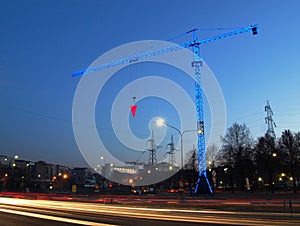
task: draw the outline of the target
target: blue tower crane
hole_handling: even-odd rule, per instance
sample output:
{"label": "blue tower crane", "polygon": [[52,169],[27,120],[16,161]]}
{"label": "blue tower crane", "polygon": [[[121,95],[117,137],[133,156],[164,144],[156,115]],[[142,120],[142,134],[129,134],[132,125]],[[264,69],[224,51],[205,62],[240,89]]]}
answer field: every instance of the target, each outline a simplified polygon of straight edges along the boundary
{"label": "blue tower crane", "polygon": [[193,40],[188,42],[183,43],[175,46],[171,46],[156,50],[138,54],[129,56],[107,63],[91,68],[81,70],[76,72],[72,74],[73,77],[85,75],[93,72],[110,68],[119,65],[125,64],[129,64],[133,62],[138,61],[162,54],[166,54],[185,48],[193,48],[193,60],[192,65],[194,68],[195,90],[196,94],[195,96],[196,104],[197,121],[198,137],[198,166],[199,174],[197,184],[194,193],[213,193],[213,191],[208,180],[206,172],[206,149],[205,145],[204,122],[203,97],[203,93],[201,85],[201,67],[202,63],[200,55],[200,45],[232,36],[251,31],[254,36],[258,33],[258,25],[250,25],[252,26],[244,27],[240,28],[233,31],[201,40],[198,39],[197,34],[198,29],[194,29],[190,31],[186,32],[186,34],[193,33]]}

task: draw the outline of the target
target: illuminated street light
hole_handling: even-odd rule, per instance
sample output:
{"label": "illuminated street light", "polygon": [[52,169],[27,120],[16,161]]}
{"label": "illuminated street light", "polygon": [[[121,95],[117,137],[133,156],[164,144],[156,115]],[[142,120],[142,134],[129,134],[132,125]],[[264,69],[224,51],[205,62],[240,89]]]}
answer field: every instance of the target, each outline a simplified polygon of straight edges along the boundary
{"label": "illuminated street light", "polygon": [[164,119],[162,118],[158,118],[156,121],[156,125],[159,127],[165,126],[166,124]]}
{"label": "illuminated street light", "polygon": [[277,157],[277,154],[276,153],[272,153],[273,158],[274,157]]}
{"label": "illuminated street light", "polygon": [[195,131],[199,134],[203,132],[200,130],[186,130],[182,131],[175,127],[169,124],[167,124],[163,118],[157,118],[156,120],[156,124],[158,127],[167,126],[174,129],[175,130],[179,133],[180,137],[180,144],[181,160],[181,167],[183,171],[183,137],[184,133],[189,132],[195,132]]}

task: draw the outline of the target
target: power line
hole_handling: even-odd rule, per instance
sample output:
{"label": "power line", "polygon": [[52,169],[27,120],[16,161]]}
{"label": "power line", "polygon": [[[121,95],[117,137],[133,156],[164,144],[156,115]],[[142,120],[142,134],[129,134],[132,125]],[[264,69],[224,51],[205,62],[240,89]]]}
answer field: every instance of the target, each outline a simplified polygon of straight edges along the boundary
{"label": "power line", "polygon": [[69,120],[53,116],[41,113],[28,110],[21,108],[8,105],[4,104],[0,104],[1,107],[4,108],[12,110],[21,112],[37,116],[50,119],[63,122],[72,123],[71,120]]}

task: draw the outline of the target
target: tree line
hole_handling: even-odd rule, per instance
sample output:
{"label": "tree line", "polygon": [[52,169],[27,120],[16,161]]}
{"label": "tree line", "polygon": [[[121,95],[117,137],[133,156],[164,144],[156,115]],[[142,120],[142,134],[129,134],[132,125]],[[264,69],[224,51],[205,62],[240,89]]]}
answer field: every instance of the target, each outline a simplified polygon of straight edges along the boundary
{"label": "tree line", "polygon": [[[295,194],[299,186],[300,168],[300,132],[293,132],[289,130],[284,130],[279,138],[277,138],[267,133],[265,135],[254,140],[251,135],[249,128],[244,124],[234,123],[227,131],[222,139],[222,147],[218,150],[213,146],[207,148],[207,155],[208,169],[213,170],[221,167],[225,172],[227,177],[227,182],[232,191],[238,187],[244,190],[247,182],[252,188],[261,189],[268,189],[273,193],[275,188],[276,189],[280,188],[285,189],[291,188]],[[220,183],[222,178],[218,178],[218,183]]]}

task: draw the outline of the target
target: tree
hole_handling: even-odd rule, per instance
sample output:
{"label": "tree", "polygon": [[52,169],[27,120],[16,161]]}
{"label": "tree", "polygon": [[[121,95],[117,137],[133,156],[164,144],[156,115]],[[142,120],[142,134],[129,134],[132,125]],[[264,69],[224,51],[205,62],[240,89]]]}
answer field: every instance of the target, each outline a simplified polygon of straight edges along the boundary
{"label": "tree", "polygon": [[186,173],[187,173],[185,178],[189,181],[190,187],[192,190],[192,187],[196,180],[198,176],[197,175],[197,163],[198,165],[197,156],[197,152],[195,147],[193,147],[193,149],[188,152],[187,155],[186,162],[184,168]]}
{"label": "tree", "polygon": [[212,169],[218,166],[220,160],[220,156],[218,147],[214,144],[211,145],[207,147],[206,156],[206,160],[208,164],[208,167],[211,167]]}
{"label": "tree", "polygon": [[197,162],[198,164],[197,157],[196,149],[194,146],[193,149],[187,152],[186,155],[184,167],[184,169],[191,170],[196,170],[197,168]]}
{"label": "tree", "polygon": [[[253,142],[250,134],[250,130],[248,128],[245,124],[241,125],[235,122],[227,131],[223,139],[223,143],[221,151],[221,155],[223,160],[223,165],[228,168],[229,172],[231,187],[233,192],[234,183],[234,179],[239,179],[243,190],[244,182],[246,178],[252,179],[253,169],[253,161],[252,146]],[[237,178],[233,178],[233,175],[237,176]]]}
{"label": "tree", "polygon": [[266,172],[267,174],[268,182],[272,193],[274,192],[273,179],[273,175],[275,171],[279,169],[280,163],[280,154],[278,149],[277,149],[274,137],[273,137],[266,133],[265,136],[258,138],[258,142],[256,144],[254,149],[255,151],[255,162],[258,169],[262,173]]}
{"label": "tree", "polygon": [[293,188],[295,194],[296,192],[296,180],[295,175],[296,177],[295,171],[296,167],[299,162],[300,156],[300,133],[296,133],[296,134],[293,133],[289,130],[285,130],[282,134],[279,140],[279,144],[284,154],[284,161],[283,163],[288,165],[289,166],[293,181]]}

